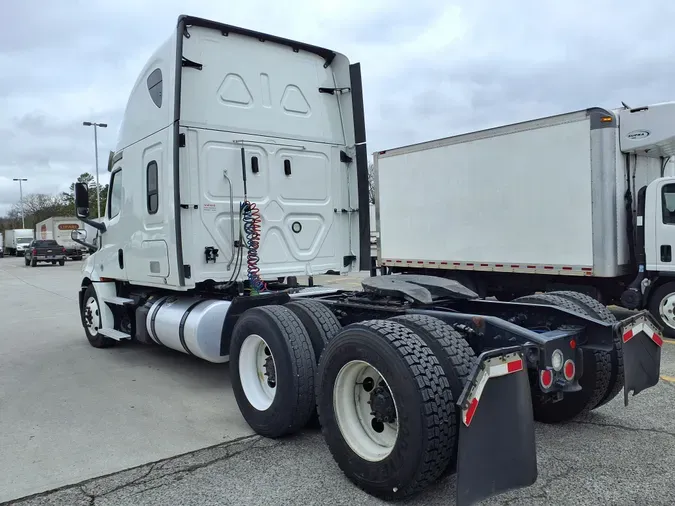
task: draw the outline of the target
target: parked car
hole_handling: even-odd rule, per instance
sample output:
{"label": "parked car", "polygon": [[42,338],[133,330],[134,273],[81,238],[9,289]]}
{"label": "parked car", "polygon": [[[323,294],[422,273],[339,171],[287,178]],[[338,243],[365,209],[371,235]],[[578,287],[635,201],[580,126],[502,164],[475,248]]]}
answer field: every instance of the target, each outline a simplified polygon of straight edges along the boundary
{"label": "parked car", "polygon": [[61,266],[65,265],[66,255],[66,249],[54,240],[33,240],[26,251],[25,256],[25,265],[35,267],[38,262],[50,262],[54,265],[58,262]]}

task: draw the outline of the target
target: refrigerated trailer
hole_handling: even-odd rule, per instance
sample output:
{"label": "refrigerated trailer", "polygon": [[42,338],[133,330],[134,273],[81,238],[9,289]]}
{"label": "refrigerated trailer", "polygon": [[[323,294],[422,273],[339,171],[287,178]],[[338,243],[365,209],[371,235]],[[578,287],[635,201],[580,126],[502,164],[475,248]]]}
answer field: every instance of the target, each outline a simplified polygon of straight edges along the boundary
{"label": "refrigerated trailer", "polygon": [[609,110],[597,107],[383,151],[374,154],[380,233],[378,261],[386,272],[427,273],[460,280],[482,296],[494,296],[506,301],[538,292],[556,290],[581,291],[607,304],[617,304],[630,309],[648,308],[672,338],[675,334],[675,265],[671,251],[675,243],[675,175],[670,158],[675,151],[675,101],[636,108]]}
{"label": "refrigerated trailer", "polygon": [[86,250],[86,248],[72,239],[71,234],[73,230],[78,230],[81,225],[78,219],[71,217],[50,217],[36,224],[35,229],[36,238],[44,240],[53,239],[61,246],[65,248],[67,257],[76,260],[81,260]]}
{"label": "refrigerated trailer", "polygon": [[162,346],[214,363],[229,363],[232,388],[242,416],[258,435],[282,438],[317,420],[333,457],[347,477],[370,494],[387,499],[403,498],[424,489],[443,475],[457,471],[457,503],[464,506],[503,491],[532,484],[537,474],[533,421],[557,422],[570,419],[610,402],[620,391],[637,393],[658,383],[662,339],[659,326],[647,311],[618,322],[598,301],[579,293],[535,296],[517,303],[482,300],[463,284],[437,276],[371,276],[362,281],[362,290],[346,291],[314,284],[316,273],[368,271],[371,265],[368,166],[360,66],[332,50],[195,17],[181,16],[171,37],[151,56],[131,91],[112,164],[104,222],[89,220],[88,188],[82,183],[75,186],[77,216],[98,231],[98,247],[84,262],[78,303],[85,335],[93,348],[104,348],[135,340],[151,346]]}

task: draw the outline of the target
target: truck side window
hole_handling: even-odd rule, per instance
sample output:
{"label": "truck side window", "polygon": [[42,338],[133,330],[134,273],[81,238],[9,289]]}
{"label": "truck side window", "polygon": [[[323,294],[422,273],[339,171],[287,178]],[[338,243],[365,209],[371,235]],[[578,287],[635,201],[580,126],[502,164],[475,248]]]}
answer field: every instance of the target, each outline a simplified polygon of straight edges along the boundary
{"label": "truck side window", "polygon": [[154,103],[158,108],[161,108],[162,102],[162,91],[163,85],[162,78],[162,74],[161,69],[157,68],[148,76],[147,81],[147,85],[150,96]]}
{"label": "truck side window", "polygon": [[146,169],[147,189],[147,210],[149,214],[155,214],[158,210],[158,164],[153,160],[148,164]]}
{"label": "truck side window", "polygon": [[675,224],[675,184],[670,183],[663,186],[662,193],[662,220],[664,224]]}
{"label": "truck side window", "polygon": [[122,201],[122,170],[120,169],[112,173],[109,189],[109,196],[110,200],[109,211],[109,219],[116,217],[120,212]]}

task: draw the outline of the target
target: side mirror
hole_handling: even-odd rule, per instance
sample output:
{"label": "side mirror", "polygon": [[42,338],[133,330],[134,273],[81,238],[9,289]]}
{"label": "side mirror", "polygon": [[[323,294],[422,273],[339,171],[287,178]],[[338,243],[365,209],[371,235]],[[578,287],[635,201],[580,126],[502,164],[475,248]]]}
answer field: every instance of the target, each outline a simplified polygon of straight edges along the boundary
{"label": "side mirror", "polygon": [[71,239],[75,241],[79,240],[83,241],[86,240],[87,236],[87,231],[84,229],[77,229],[79,230],[75,230],[71,231]]}
{"label": "side mirror", "polygon": [[81,218],[87,218],[89,215],[89,195],[88,186],[84,183],[75,183],[75,201],[76,215]]}

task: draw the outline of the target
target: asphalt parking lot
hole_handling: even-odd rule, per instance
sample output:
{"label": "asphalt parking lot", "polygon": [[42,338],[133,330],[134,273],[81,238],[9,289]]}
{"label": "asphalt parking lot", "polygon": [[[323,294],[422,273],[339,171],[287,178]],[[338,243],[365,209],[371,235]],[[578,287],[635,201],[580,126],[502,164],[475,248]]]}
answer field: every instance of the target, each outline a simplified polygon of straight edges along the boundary
{"label": "asphalt parking lot", "polygon": [[[309,430],[292,438],[272,442],[255,436],[240,415],[229,386],[228,366],[210,364],[173,351],[130,344],[107,350],[90,348],[79,325],[77,302],[80,262],[68,262],[65,267],[47,265],[36,268],[24,267],[22,259],[6,258],[0,261],[0,504],[31,505],[203,505],[381,504],[349,484],[335,465],[318,431]],[[534,486],[485,501],[485,505],[527,505],[554,504],[673,505],[675,501],[675,342],[664,343],[661,383],[631,400],[626,409],[621,396],[582,420],[556,426],[537,425],[539,480]],[[452,475],[405,504],[417,505],[454,504],[455,479]],[[358,287],[358,278],[341,279],[340,286]],[[316,282],[338,281],[318,278]]]}

